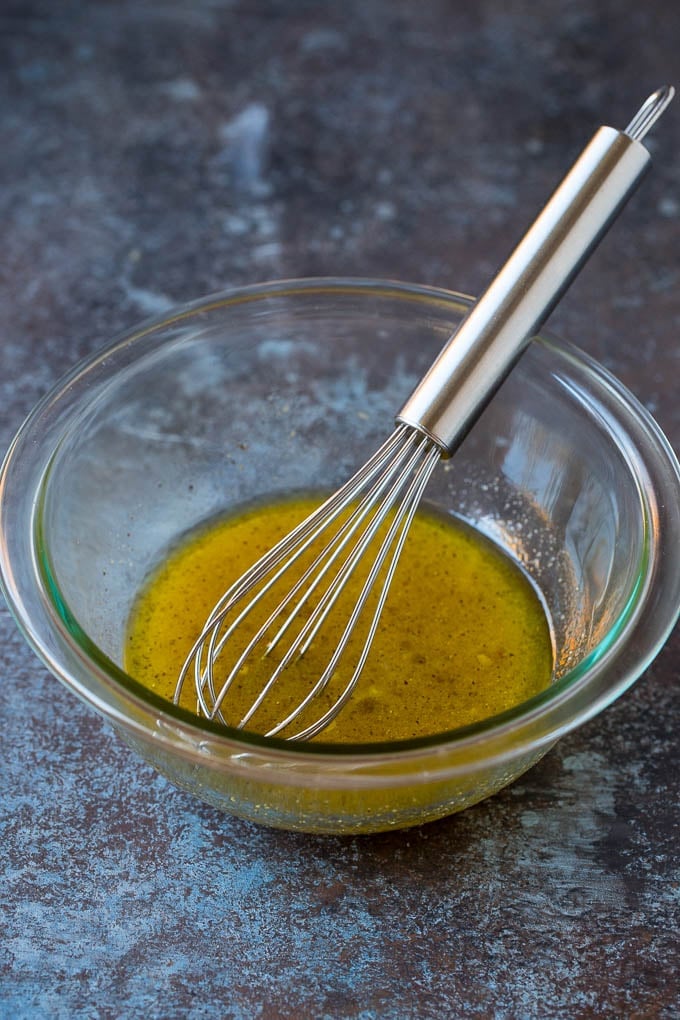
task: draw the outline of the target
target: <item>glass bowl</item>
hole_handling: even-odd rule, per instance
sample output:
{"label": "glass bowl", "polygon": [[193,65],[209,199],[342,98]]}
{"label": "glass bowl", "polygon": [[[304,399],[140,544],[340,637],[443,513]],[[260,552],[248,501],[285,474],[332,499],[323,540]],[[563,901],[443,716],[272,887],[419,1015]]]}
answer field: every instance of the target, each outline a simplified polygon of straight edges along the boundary
{"label": "glass bowl", "polygon": [[123,641],[131,604],[148,573],[182,534],[228,508],[295,490],[334,489],[384,440],[403,401],[472,302],[456,293],[412,285],[360,280],[312,280],[266,284],[211,297],[144,324],[75,368],[36,408],[15,439],[0,474],[0,561],[7,600],[32,647],[58,678],[105,717],[134,748],[172,782],[220,809],[269,825],[314,832],[351,833],[410,826],[454,812],[494,793],[534,764],[560,736],[596,714],[634,682],[658,651],[677,618],[680,601],[680,476],[676,459],[653,419],[617,381],[579,350],[546,337],[536,338],[452,460],[440,463],[428,487],[427,501],[470,522],[517,560],[541,592],[552,622],[556,664],[554,684],[540,696],[480,724],[409,742],[364,745],[296,744],[246,734],[201,720],[148,693],[122,670]]}

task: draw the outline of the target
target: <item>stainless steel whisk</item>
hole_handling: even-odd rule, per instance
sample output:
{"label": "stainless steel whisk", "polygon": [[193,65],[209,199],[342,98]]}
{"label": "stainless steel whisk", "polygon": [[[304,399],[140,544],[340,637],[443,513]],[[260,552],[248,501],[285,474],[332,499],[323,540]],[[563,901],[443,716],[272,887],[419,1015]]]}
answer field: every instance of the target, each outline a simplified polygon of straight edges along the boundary
{"label": "stainless steel whisk", "polygon": [[[625,203],[651,162],[649,153],[640,143],[675,94],[670,85],[651,94],[623,132],[601,126],[510,257],[455,332],[396,417],[397,425],[391,436],[356,474],[229,588],[215,606],[181,670],[174,698],[178,703],[186,682],[193,677],[200,715],[245,729],[295,658],[305,654],[330,617],[347,582],[367,556],[372,558],[358,598],[349,614],[338,642],[330,649],[326,667],[297,704],[266,735],[282,734],[313,704],[337,671],[370,597],[375,602],[360,653],[348,668],[349,679],[323,714],[287,739],[308,739],[322,732],[342,709],[354,691],[366,661],[408,531],[429,478],[440,458],[450,457]],[[252,705],[239,720],[229,717],[225,703],[238,675],[264,643],[266,656],[276,647],[286,649]],[[227,657],[235,632],[276,583],[305,555],[313,556],[299,578],[233,659]],[[330,530],[331,534],[320,552],[310,552]],[[218,659],[224,675],[218,680]]]}

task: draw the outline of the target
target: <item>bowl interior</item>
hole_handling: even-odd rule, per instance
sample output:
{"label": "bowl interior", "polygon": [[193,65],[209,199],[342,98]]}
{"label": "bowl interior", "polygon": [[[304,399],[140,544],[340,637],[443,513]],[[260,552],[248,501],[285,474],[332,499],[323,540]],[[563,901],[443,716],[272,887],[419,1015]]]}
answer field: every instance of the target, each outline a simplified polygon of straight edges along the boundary
{"label": "bowl interior", "polygon": [[[180,536],[213,516],[261,498],[307,490],[333,490],[358,468],[392,430],[394,415],[469,306],[465,298],[428,298],[413,290],[330,286],[249,293],[187,310],[170,321],[149,327],[109,351],[107,369],[94,379],[59,441],[46,472],[36,515],[37,557],[58,610],[74,637],[87,650],[97,649],[120,668],[126,625],[132,602],[148,573]],[[644,483],[645,469],[615,412],[616,400],[586,361],[560,345],[542,339],[531,346],[452,460],[440,463],[427,490],[427,501],[474,524],[518,560],[542,594],[553,628],[557,678],[587,670],[629,624],[648,578],[650,509]]]}

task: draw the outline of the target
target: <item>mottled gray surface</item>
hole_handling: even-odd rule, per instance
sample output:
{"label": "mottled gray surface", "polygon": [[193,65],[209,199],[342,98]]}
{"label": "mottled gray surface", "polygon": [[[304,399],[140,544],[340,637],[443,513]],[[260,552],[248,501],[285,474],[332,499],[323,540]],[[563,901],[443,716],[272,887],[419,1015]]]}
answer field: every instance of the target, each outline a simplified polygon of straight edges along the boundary
{"label": "mottled gray surface", "polygon": [[[285,276],[336,274],[390,276],[477,291],[592,130],[603,118],[622,126],[643,96],[663,81],[680,79],[680,11],[675,0],[577,2],[549,0],[306,2],[4,0],[0,5],[0,164],[2,336],[0,350],[0,444],[4,449],[23,416],[65,369],[118,330],[174,303],[226,286]],[[678,630],[640,684],[602,716],[568,737],[520,783],[463,815],[407,833],[352,839],[320,839],[262,830],[219,815],[166,785],[36,663],[3,608],[0,612],[2,882],[0,886],[0,1017],[155,1017],[672,1017],[678,1013]],[[633,388],[680,447],[680,407],[677,396],[680,311],[680,106],[677,102],[652,141],[656,169],[552,320],[553,329],[586,346]]]}

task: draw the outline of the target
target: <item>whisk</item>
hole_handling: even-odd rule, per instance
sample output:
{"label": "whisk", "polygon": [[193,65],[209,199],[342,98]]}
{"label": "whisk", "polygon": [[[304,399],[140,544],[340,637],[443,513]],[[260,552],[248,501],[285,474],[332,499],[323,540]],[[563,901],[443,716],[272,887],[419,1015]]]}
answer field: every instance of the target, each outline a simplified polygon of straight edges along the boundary
{"label": "whisk", "polygon": [[[311,679],[307,690],[265,734],[299,741],[318,735],[333,721],[354,692],[367,659],[410,526],[431,475],[440,459],[451,456],[623,206],[651,162],[648,151],[640,143],[675,94],[668,85],[650,95],[623,132],[605,126],[599,129],[500,271],[457,329],[397,415],[395,431],[356,474],[228,588],[213,609],[181,669],[175,693],[175,703],[193,677],[199,714],[232,727],[247,728],[276,686],[285,683],[286,670],[316,642],[322,642],[331,621],[340,638],[331,638],[326,667]],[[266,681],[246,711],[228,712],[229,692],[255,655],[276,658]],[[340,622],[336,618],[341,594],[359,571],[359,595]],[[274,609],[259,622],[269,592],[293,577]],[[312,708],[340,670],[339,689],[319,714]],[[239,643],[237,637],[255,609],[255,632]],[[347,662],[356,628],[363,627],[363,638]],[[318,715],[312,722],[299,723],[306,713]]]}

